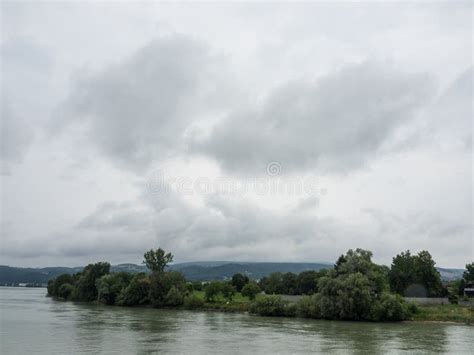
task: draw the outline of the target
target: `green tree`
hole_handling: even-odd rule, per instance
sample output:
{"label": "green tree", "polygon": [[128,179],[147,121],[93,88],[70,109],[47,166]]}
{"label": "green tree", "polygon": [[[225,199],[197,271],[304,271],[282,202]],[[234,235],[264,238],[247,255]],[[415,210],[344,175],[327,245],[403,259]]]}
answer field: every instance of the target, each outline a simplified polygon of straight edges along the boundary
{"label": "green tree", "polygon": [[147,304],[149,303],[150,279],[145,273],[136,273],[132,278],[129,284],[121,291],[116,300],[116,304],[123,306],[131,306]]}
{"label": "green tree", "polygon": [[68,274],[62,274],[57,277],[49,282],[48,283],[48,295],[55,297],[64,297],[60,295],[59,290],[63,284],[68,284],[73,285],[74,283],[74,279],[72,275]]}
{"label": "green tree", "polygon": [[184,276],[180,272],[174,271],[170,271],[168,272],[156,272],[150,275],[150,288],[149,297],[151,302],[153,306],[157,307],[167,305],[167,296],[173,286],[181,293],[185,295],[186,286],[186,282]]}
{"label": "green tree", "polygon": [[203,286],[201,281],[194,281],[193,283],[192,281],[192,286],[194,291],[201,291],[203,290]]}
{"label": "green tree", "polygon": [[284,286],[283,279],[283,274],[280,272],[273,272],[268,276],[261,279],[259,285],[262,290],[267,294],[285,294],[286,290]]}
{"label": "green tree", "polygon": [[162,249],[160,248],[156,250],[151,249],[144,254],[144,259],[143,263],[145,264],[147,268],[153,272],[163,272],[168,264],[173,261],[173,256],[171,253],[167,253]]}
{"label": "green tree", "polygon": [[411,255],[409,250],[396,256],[393,259],[389,274],[390,287],[392,291],[402,295],[407,295],[407,290],[419,288],[421,293],[429,296],[439,296],[443,291],[440,274],[435,267],[435,263],[428,251],[421,251],[416,255]]}
{"label": "green tree", "polygon": [[371,282],[367,276],[359,272],[343,274],[338,276],[336,272],[331,271],[327,276],[321,278],[319,282],[319,287],[320,291],[318,300],[322,318],[329,319],[358,320],[369,319],[373,298]]}
{"label": "green tree", "polygon": [[96,285],[96,281],[104,275],[108,274],[110,270],[110,264],[107,262],[97,262],[99,263],[91,264],[87,265],[84,269],[80,274],[76,282],[74,291],[72,296],[74,300],[81,301],[93,301],[97,300],[98,294]]}
{"label": "green tree", "polygon": [[117,298],[124,288],[128,286],[132,277],[131,273],[123,272],[113,273],[107,274],[103,276],[97,280],[96,285],[98,292],[98,301],[110,305],[115,304]]}
{"label": "green tree", "polygon": [[213,281],[206,285],[205,290],[205,298],[207,302],[215,302],[217,298],[221,291],[222,286],[221,282],[215,281]]}
{"label": "green tree", "polygon": [[293,295],[297,294],[298,293],[297,282],[297,275],[293,273],[289,272],[282,274],[282,281],[281,290],[283,291],[282,294]]}
{"label": "green tree", "polygon": [[[337,267],[329,271],[326,276],[320,278],[318,284],[319,293],[312,299],[316,304],[314,308],[322,318],[331,319],[360,320],[366,320],[371,319],[372,307],[380,298],[387,287],[386,275],[388,270],[373,263],[371,259],[372,254],[369,250],[358,249],[354,250],[350,250],[338,259]],[[307,298],[304,302],[308,302]]]}
{"label": "green tree", "polygon": [[257,294],[260,293],[260,289],[257,283],[253,281],[251,281],[244,286],[241,291],[242,296],[250,298],[248,299],[250,300],[255,300]]}
{"label": "green tree", "polygon": [[463,273],[463,279],[465,282],[466,283],[474,283],[474,262],[471,263],[466,265],[466,269]]}
{"label": "green tree", "polygon": [[259,297],[250,305],[249,309],[250,313],[258,314],[264,316],[283,316],[290,315],[288,308],[288,302],[284,301],[280,296],[274,295],[269,295],[267,296]]}
{"label": "green tree", "polygon": [[318,271],[311,270],[309,271],[304,271],[298,274],[297,279],[297,286],[298,294],[310,295],[315,293],[318,291],[317,286],[318,281],[320,277],[324,276],[325,272],[323,271],[318,272]]}
{"label": "green tree", "polygon": [[234,296],[236,291],[235,287],[231,284],[227,282],[226,282],[221,285],[221,290],[220,290],[224,298],[229,302],[231,302]]}
{"label": "green tree", "polygon": [[232,276],[231,284],[236,288],[237,292],[241,292],[242,288],[249,282],[249,278],[245,275],[242,275],[241,273],[237,273]]}
{"label": "green tree", "polygon": [[166,296],[166,305],[171,306],[179,306],[183,304],[184,304],[184,292],[180,289],[174,285],[172,285]]}
{"label": "green tree", "polygon": [[74,290],[74,286],[69,283],[63,283],[59,288],[57,296],[66,300],[69,300]]}
{"label": "green tree", "polygon": [[415,258],[415,267],[418,284],[419,283],[424,286],[428,295],[432,297],[440,295],[442,290],[442,286],[440,274],[435,267],[435,263],[428,251],[421,251]]}

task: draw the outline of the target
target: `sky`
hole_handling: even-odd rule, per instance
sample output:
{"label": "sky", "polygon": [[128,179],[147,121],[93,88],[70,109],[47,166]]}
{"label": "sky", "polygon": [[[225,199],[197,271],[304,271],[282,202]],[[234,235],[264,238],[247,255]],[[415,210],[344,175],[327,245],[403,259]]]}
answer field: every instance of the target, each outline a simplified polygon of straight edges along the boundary
{"label": "sky", "polygon": [[140,263],[145,250],[160,247],[173,253],[177,262],[215,260],[240,261],[331,262],[352,247],[372,250],[375,261],[389,265],[393,256],[405,250],[428,250],[440,267],[462,267],[474,259],[473,230],[473,158],[472,149],[473,11],[472,2],[452,1],[440,2],[188,3],[126,2],[1,2],[1,233],[0,264],[16,266],[75,266],[103,260],[113,263]]}

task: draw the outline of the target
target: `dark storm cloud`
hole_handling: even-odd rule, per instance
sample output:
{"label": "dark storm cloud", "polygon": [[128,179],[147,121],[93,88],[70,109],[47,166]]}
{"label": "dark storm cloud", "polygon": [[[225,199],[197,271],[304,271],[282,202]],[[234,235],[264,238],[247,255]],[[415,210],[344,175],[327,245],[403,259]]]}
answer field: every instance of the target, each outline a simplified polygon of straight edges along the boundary
{"label": "dark storm cloud", "polygon": [[316,168],[323,172],[346,172],[360,167],[376,156],[377,152],[399,127],[413,118],[416,110],[421,108],[433,89],[430,77],[424,74],[406,74],[386,65],[366,63],[345,68],[337,72],[330,74],[314,83],[300,81],[287,84],[274,91],[263,104],[261,108],[234,113],[226,120],[222,121],[216,126],[208,139],[193,145],[196,149],[218,160],[227,170],[235,172],[262,172],[270,161],[279,161],[286,170],[299,170],[307,168]]}

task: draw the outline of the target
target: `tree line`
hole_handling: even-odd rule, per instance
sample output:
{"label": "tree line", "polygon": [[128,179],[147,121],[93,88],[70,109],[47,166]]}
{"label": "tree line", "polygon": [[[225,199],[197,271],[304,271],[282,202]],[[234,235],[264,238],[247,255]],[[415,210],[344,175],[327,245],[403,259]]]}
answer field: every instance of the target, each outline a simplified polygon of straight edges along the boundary
{"label": "tree line", "polygon": [[[401,296],[407,293],[415,284],[428,295],[435,296],[444,292],[444,288],[434,262],[428,252],[424,251],[412,256],[408,250],[394,257],[390,268],[372,263],[372,252],[361,249],[351,250],[339,257],[333,268],[316,271],[306,271],[299,274],[285,273],[273,273],[257,282],[246,275],[236,274],[228,281],[213,281],[208,283],[194,282],[187,282],[180,272],[169,270],[167,266],[173,261],[173,255],[160,248],[156,250],[151,249],[144,254],[144,263],[151,272],[133,274],[124,272],[110,273],[110,263],[102,262],[87,265],[81,272],[71,275],[66,273],[48,282],[48,296],[66,300],[103,303],[108,305],[129,306],[175,307],[198,308],[219,303],[231,304],[236,296],[247,298],[248,311],[257,314],[271,316],[300,316],[313,318],[384,321],[406,320],[416,311],[416,307],[405,302]],[[297,303],[285,302],[278,294],[297,294],[306,295]],[[473,278],[474,266],[470,264],[465,275],[465,283]]]}
{"label": "tree line", "polygon": [[[443,284],[440,275],[435,266],[436,264],[428,251],[420,251],[418,254],[414,255],[408,250],[397,255],[393,258],[390,268],[382,265],[376,267],[379,273],[391,292],[404,296],[419,297],[445,297],[452,293],[462,295],[465,284],[469,282],[469,269],[474,276],[474,263],[465,266],[467,270],[464,276],[468,278],[468,281],[460,280],[453,284]],[[295,274],[290,272],[286,273],[275,272],[266,277],[262,278],[259,282],[259,287],[267,294],[311,295],[319,291],[318,287],[320,279],[328,274],[329,269],[323,269],[318,271],[311,270]],[[341,255],[334,266],[337,270],[345,261],[346,255]],[[455,290],[450,290],[453,286]]]}

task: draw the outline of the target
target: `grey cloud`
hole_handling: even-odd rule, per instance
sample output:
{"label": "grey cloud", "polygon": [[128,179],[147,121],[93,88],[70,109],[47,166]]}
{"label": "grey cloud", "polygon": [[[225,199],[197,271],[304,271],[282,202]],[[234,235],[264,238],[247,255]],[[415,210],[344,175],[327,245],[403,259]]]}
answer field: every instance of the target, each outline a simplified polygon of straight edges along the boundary
{"label": "grey cloud", "polygon": [[197,114],[205,114],[217,109],[220,104],[211,98],[215,95],[219,97],[214,84],[219,82],[220,68],[221,63],[219,58],[213,56],[204,44],[185,36],[171,35],[153,41],[116,66],[99,73],[88,74],[82,73],[68,99],[59,111],[52,127],[53,131],[76,125],[84,127],[87,139],[115,163],[129,169],[144,169],[153,161],[169,157],[181,149],[183,135],[191,122],[196,118]]}
{"label": "grey cloud", "polygon": [[344,172],[361,167],[368,162],[399,127],[410,120],[432,92],[433,84],[429,76],[422,74],[407,74],[383,65],[371,63],[365,63],[344,69],[320,79],[317,83],[295,82],[287,84],[272,93],[260,108],[232,114],[227,120],[219,122],[207,139],[194,142],[193,147],[203,153],[215,158],[228,170],[234,172],[264,172],[267,164],[273,161],[279,161],[287,172],[307,168],[331,172]]}
{"label": "grey cloud", "polygon": [[33,138],[33,131],[26,121],[22,117],[15,115],[7,101],[2,100],[1,111],[1,171],[2,175],[10,174],[12,170],[12,166],[21,162],[25,153],[26,153]]}
{"label": "grey cloud", "polygon": [[[247,201],[237,200],[216,196],[207,199],[204,206],[196,206],[186,203],[177,195],[163,196],[167,203],[164,207],[160,195],[148,199],[143,205],[143,200],[132,203],[105,203],[84,219],[69,233],[64,233],[53,243],[56,247],[50,252],[62,255],[126,255],[135,252],[138,256],[144,250],[158,245],[172,251],[178,260],[211,260],[217,258],[236,260],[332,260],[343,248],[351,246],[351,240],[346,237],[350,229],[352,236],[362,236],[353,227],[330,218],[319,218],[313,214],[302,211],[278,212],[259,207]],[[334,242],[342,249],[334,254]],[[140,209],[133,207],[140,205]]]}
{"label": "grey cloud", "polygon": [[431,137],[440,144],[451,144],[471,151],[472,147],[473,91],[474,68],[471,66],[457,77],[454,81],[442,94],[428,114],[427,123],[429,130],[432,134]]}
{"label": "grey cloud", "polygon": [[11,174],[14,165],[21,163],[35,135],[35,129],[38,125],[45,103],[49,100],[44,97],[44,91],[49,80],[49,76],[52,65],[52,61],[46,49],[36,43],[29,37],[20,36],[12,38],[4,38],[1,47],[1,134],[1,174]]}
{"label": "grey cloud", "polygon": [[145,230],[149,229],[150,220],[147,216],[147,213],[143,209],[126,202],[121,203],[115,202],[107,202],[97,207],[95,211],[88,216],[81,220],[77,227],[80,230],[108,231],[119,230],[129,232],[133,232]]}

